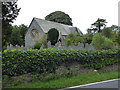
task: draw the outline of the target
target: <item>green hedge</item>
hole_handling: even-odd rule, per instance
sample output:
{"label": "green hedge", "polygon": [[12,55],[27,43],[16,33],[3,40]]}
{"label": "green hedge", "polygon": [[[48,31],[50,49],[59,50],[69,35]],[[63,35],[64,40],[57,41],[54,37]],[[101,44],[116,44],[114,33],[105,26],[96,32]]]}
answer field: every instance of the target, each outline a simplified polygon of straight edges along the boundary
{"label": "green hedge", "polygon": [[67,49],[53,50],[54,49],[50,50],[45,49],[43,50],[37,50],[31,49],[29,50],[22,50],[24,51],[17,50],[13,50],[9,51],[5,50],[2,54],[2,70],[3,75],[7,75],[11,76],[23,74],[32,72],[33,73],[43,73],[44,71],[51,72],[55,72],[56,68],[62,63],[65,63],[69,68],[69,63],[74,63],[74,61],[77,61],[87,67],[91,67],[97,69],[99,69],[105,67],[107,65],[113,64],[117,62],[117,54],[118,50],[72,50],[74,49],[65,50]]}

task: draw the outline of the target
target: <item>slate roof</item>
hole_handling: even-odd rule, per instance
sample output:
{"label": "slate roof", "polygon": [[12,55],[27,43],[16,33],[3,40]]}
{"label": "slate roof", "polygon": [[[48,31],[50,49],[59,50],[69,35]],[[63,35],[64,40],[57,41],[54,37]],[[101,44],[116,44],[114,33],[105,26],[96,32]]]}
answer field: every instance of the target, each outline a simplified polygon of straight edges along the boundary
{"label": "slate roof", "polygon": [[66,25],[54,22],[41,19],[37,18],[34,18],[34,19],[43,30],[46,34],[51,28],[55,28],[60,32],[61,32],[62,35],[67,35],[72,32],[73,33],[77,33],[78,32],[82,35],[84,34],[80,31],[81,30],[77,28],[69,25]]}

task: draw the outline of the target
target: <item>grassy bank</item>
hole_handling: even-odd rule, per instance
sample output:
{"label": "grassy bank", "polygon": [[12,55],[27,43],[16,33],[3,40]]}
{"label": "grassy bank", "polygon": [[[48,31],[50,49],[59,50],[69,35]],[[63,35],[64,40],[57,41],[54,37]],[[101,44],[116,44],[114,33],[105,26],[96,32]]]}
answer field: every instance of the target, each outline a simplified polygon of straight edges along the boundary
{"label": "grassy bank", "polygon": [[69,78],[61,78],[56,80],[52,80],[44,82],[37,82],[29,84],[23,84],[16,86],[10,87],[13,88],[63,88],[73,86],[85,84],[90,83],[101,81],[106,80],[118,78],[118,72],[116,71],[114,72],[100,73],[95,72],[97,73],[86,74],[82,75]]}

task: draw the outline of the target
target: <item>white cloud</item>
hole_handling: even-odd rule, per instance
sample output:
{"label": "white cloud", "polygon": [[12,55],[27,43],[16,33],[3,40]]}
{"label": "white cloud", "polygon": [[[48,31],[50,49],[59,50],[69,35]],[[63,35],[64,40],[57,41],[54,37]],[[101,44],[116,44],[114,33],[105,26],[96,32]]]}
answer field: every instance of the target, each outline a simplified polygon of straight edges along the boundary
{"label": "white cloud", "polygon": [[78,27],[84,33],[86,33],[86,29],[91,27],[89,26],[97,20],[97,18],[101,18],[106,19],[108,23],[107,26],[116,25],[118,24],[118,1],[120,0],[18,0],[18,7],[21,7],[21,10],[19,15],[13,25],[17,25],[24,24],[29,25],[33,17],[35,17],[39,18],[44,19],[44,17],[52,12],[57,11],[62,11],[68,14],[69,14],[72,19],[73,25]]}

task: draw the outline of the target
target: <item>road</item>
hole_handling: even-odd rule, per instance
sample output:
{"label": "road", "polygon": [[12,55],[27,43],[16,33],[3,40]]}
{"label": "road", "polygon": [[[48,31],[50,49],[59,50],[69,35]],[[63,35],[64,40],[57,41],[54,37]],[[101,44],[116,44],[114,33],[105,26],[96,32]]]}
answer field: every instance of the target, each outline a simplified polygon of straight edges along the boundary
{"label": "road", "polygon": [[88,84],[82,85],[71,87],[66,88],[62,89],[59,90],[75,90],[73,89],[77,90],[81,88],[116,88],[120,87],[120,83],[117,82],[120,82],[120,79],[112,79],[114,80],[110,80],[98,82]]}

